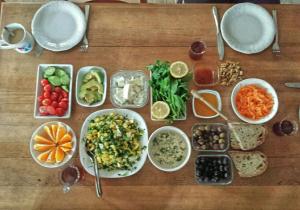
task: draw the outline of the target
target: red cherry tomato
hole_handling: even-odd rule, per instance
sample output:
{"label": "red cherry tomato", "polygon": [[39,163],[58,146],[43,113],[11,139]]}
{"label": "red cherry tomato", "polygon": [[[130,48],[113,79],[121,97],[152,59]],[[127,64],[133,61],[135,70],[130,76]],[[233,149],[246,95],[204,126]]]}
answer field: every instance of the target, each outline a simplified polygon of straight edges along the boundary
{"label": "red cherry tomato", "polygon": [[63,98],[63,96],[61,95],[59,96],[57,101],[60,102],[61,102],[61,101]]}
{"label": "red cherry tomato", "polygon": [[43,95],[44,98],[50,99],[50,95],[51,96],[50,92],[44,92]]}
{"label": "red cherry tomato", "polygon": [[44,86],[44,91],[46,92],[50,92],[52,89],[51,85],[49,84],[48,84]]}
{"label": "red cherry tomato", "polygon": [[48,115],[47,108],[46,106],[40,106],[39,109],[40,114],[43,115]]}
{"label": "red cherry tomato", "polygon": [[61,108],[65,109],[65,111],[68,107],[68,104],[66,102],[60,101],[62,102],[59,102],[58,106]]}
{"label": "red cherry tomato", "polygon": [[57,117],[58,116],[63,116],[64,114],[64,110],[61,108],[59,107],[55,109]]}
{"label": "red cherry tomato", "polygon": [[51,95],[51,97],[50,97],[52,101],[57,101],[58,97],[58,93],[54,92],[52,92]]}
{"label": "red cherry tomato", "polygon": [[46,79],[42,79],[41,82],[41,84],[43,87],[47,85],[48,84],[49,84],[48,80]]}
{"label": "red cherry tomato", "polygon": [[56,93],[61,93],[62,89],[63,88],[57,87],[55,87],[54,90]]}
{"label": "red cherry tomato", "polygon": [[52,106],[47,106],[46,109],[47,107],[47,112],[51,115],[55,115],[56,113],[56,111],[54,107]]}
{"label": "red cherry tomato", "polygon": [[61,102],[65,102],[68,103],[68,98],[63,98],[62,97]]}
{"label": "red cherry tomato", "polygon": [[41,103],[44,98],[43,95],[39,95],[41,96],[38,96],[38,102]]}
{"label": "red cherry tomato", "polygon": [[58,106],[58,102],[56,101],[52,101],[51,106],[54,106],[52,107],[57,108]]}
{"label": "red cherry tomato", "polygon": [[63,98],[68,98],[68,93],[66,91],[62,90],[62,94]]}
{"label": "red cherry tomato", "polygon": [[51,100],[47,98],[45,98],[44,100],[43,98],[42,105],[47,106],[51,104]]}

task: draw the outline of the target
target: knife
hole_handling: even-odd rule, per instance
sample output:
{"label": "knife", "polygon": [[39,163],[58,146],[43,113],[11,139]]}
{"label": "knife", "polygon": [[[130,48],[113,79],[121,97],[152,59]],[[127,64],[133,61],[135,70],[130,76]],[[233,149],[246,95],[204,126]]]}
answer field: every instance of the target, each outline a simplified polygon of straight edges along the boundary
{"label": "knife", "polygon": [[216,27],[217,43],[217,45],[219,57],[220,60],[223,60],[224,56],[224,45],[221,33],[220,32],[219,26],[218,13],[217,8],[214,6],[213,5],[212,10],[213,16],[215,21]]}
{"label": "knife", "polygon": [[284,84],[286,85],[284,86],[291,88],[300,88],[300,83],[298,82],[288,82]]}

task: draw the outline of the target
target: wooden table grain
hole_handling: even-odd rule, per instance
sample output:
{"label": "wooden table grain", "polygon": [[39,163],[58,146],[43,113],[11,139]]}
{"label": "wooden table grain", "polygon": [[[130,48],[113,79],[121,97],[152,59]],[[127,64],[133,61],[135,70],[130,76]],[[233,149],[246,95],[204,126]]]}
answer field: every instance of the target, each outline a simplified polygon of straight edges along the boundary
{"label": "wooden table grain", "polygon": [[[120,179],[103,179],[104,196],[102,200],[96,199],[93,178],[87,174],[84,181],[73,187],[70,193],[64,194],[58,178],[58,170],[43,169],[32,160],[29,150],[29,141],[33,131],[46,120],[37,120],[33,118],[34,99],[37,65],[43,63],[56,63],[73,64],[76,73],[81,66],[96,65],[106,68],[109,77],[119,69],[142,70],[149,74],[144,67],[158,59],[173,61],[178,60],[186,61],[191,68],[195,63],[187,56],[188,47],[193,40],[198,39],[205,40],[208,46],[208,51],[200,62],[204,64],[215,66],[219,63],[216,46],[215,27],[211,13],[211,5],[160,5],[92,4],[88,34],[90,45],[88,53],[81,53],[77,47],[66,52],[55,53],[46,51],[39,57],[35,57],[33,53],[26,55],[18,54],[14,51],[0,51],[0,209],[131,209],[197,209],[210,210],[227,209],[236,210],[240,209],[295,210],[300,209],[300,143],[299,134],[292,137],[277,138],[271,131],[271,127],[274,122],[285,117],[298,120],[298,110],[300,102],[300,90],[284,88],[284,81],[300,81],[300,6],[278,5],[266,5],[267,10],[277,9],[282,56],[278,57],[272,55],[270,48],[256,55],[245,55],[236,52],[225,46],[225,58],[240,62],[247,78],[256,77],[269,81],[278,92],[280,103],[279,112],[275,118],[266,124],[269,134],[265,144],[257,148],[269,157],[269,168],[263,175],[253,178],[239,178],[236,173],[232,186],[220,187],[199,186],[195,183],[193,164],[197,155],[194,151],[187,166],[175,173],[166,173],[159,171],[147,161],[142,170],[134,176]],[[24,24],[29,31],[32,17],[41,4],[2,3],[1,14],[1,26],[13,22]],[[84,108],[77,105],[73,94],[71,118],[63,121],[71,126],[79,138],[80,128],[85,118],[94,111],[112,107],[108,96],[101,108]],[[230,106],[229,100],[232,87],[225,88],[217,87],[222,96],[224,113],[233,120],[237,120]],[[191,126],[200,120],[194,118],[191,109],[191,102],[188,103],[188,121],[173,123],[191,136]],[[150,133],[164,124],[150,121],[149,105],[137,110],[146,120]],[[218,4],[221,14],[231,6]],[[221,122],[221,119],[215,119],[208,122]],[[78,162],[78,153],[73,161]]]}

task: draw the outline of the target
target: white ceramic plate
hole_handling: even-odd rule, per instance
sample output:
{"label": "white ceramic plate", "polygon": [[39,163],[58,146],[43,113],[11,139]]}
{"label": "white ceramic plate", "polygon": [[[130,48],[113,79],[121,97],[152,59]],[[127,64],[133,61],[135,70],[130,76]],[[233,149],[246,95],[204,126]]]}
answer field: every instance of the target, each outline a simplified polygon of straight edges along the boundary
{"label": "white ceramic plate", "polygon": [[[48,122],[43,124],[34,131],[31,138],[30,143],[30,152],[34,160],[40,165],[47,168],[56,168],[61,167],[70,161],[73,156],[75,152],[77,147],[77,143],[76,136],[74,132],[71,127],[64,123],[56,121],[51,121],[53,122]],[[61,163],[54,163],[54,164],[43,162],[37,159],[38,155],[42,153],[33,149],[34,143],[35,143],[34,138],[34,136],[42,132],[43,132],[43,127],[47,125],[51,125],[54,124],[60,124],[66,127],[67,131],[67,132],[71,133],[73,137],[72,139],[73,147],[71,151],[67,154],[66,155],[64,159]]]}
{"label": "white ceramic plate", "polygon": [[[94,176],[93,164],[90,160],[90,158],[87,154],[85,146],[83,139],[86,134],[88,127],[90,121],[98,116],[106,115],[112,113],[112,112],[126,116],[131,119],[137,120],[138,125],[144,132],[144,133],[140,140],[141,144],[141,147],[147,147],[148,139],[148,131],[147,126],[142,116],[136,112],[126,109],[102,109],[104,110],[97,111],[89,115],[84,122],[81,129],[79,148],[80,160],[82,165],[86,171],[90,174]],[[147,156],[147,151],[145,148],[142,152],[140,160],[132,167],[134,168],[132,171],[122,170],[109,171],[101,169],[100,172],[100,176],[104,178],[120,178],[130,176],[138,172],[143,166],[146,160]]]}
{"label": "white ceramic plate", "polygon": [[[278,97],[276,92],[274,88],[267,82],[265,80],[253,78],[248,78],[250,79],[246,79],[239,82],[234,88],[231,95],[231,103],[233,110],[238,117],[245,122],[252,124],[260,124],[265,123],[273,118],[276,114],[278,110],[279,106]],[[257,120],[253,120],[243,116],[244,115],[241,115],[237,109],[236,105],[235,100],[237,94],[240,89],[241,88],[247,85],[250,85],[253,84],[261,87],[266,89],[268,93],[272,95],[273,100],[274,104],[270,114],[262,118]]]}
{"label": "white ceramic plate", "polygon": [[270,14],[262,7],[256,4],[248,3],[243,3],[234,5],[225,12],[221,22],[221,29],[222,35],[227,44],[233,49],[239,52],[247,54],[251,54],[260,52],[267,48],[272,42],[274,38],[275,32],[275,27],[274,22]]}
{"label": "white ceramic plate", "polygon": [[[35,100],[34,113],[34,117],[37,119],[46,119],[65,118],[70,118],[71,114],[72,96],[72,90],[73,70],[73,66],[69,64],[39,64],[37,72],[36,89]],[[70,78],[69,90],[68,99],[68,109],[65,114],[66,115],[60,116],[50,115],[44,116],[40,115],[39,110],[38,96],[39,96],[41,92],[43,87],[42,87],[40,82],[43,78],[43,75],[46,68],[50,66],[53,66],[62,68],[63,69],[69,74]]]}
{"label": "white ceramic plate", "polygon": [[[216,96],[217,97],[218,105],[218,110],[221,111],[222,109],[222,104],[221,97],[219,93],[220,92],[218,92],[214,90],[205,89],[203,90],[198,90],[197,92],[198,94],[205,93],[210,93]],[[215,115],[211,116],[204,116],[198,115],[195,109],[195,97],[193,96],[192,104],[193,112],[194,116],[199,118],[208,119],[214,118],[218,116],[217,112]]]}
{"label": "white ceramic plate", "polygon": [[[184,167],[187,163],[190,157],[191,153],[191,145],[190,140],[186,134],[181,130],[173,126],[164,126],[154,131],[149,138],[148,147],[148,156],[150,161],[154,166],[160,170],[168,172],[172,172],[177,171]],[[178,166],[174,168],[167,169],[160,166],[155,163],[151,156],[149,152],[150,147],[149,146],[150,142],[161,132],[174,132],[182,136],[187,146],[187,154],[184,161]]]}
{"label": "white ceramic plate", "polygon": [[[100,106],[105,102],[107,89],[107,75],[105,69],[101,67],[93,66],[87,66],[80,68],[80,69],[77,74],[76,81],[76,100],[78,104],[84,107],[96,107]],[[98,102],[93,104],[89,104],[87,103],[83,100],[79,98],[80,87],[82,83],[82,78],[83,80],[84,75],[91,71],[92,69],[97,71],[101,76],[101,78],[103,81],[103,95],[101,101]]]}
{"label": "white ceramic plate", "polygon": [[33,18],[31,26],[33,35],[38,44],[44,48],[53,51],[62,51],[70,49],[76,45],[81,41],[86,30],[86,23],[84,15],[80,8],[76,5],[70,2],[66,1],[50,1],[38,9]]}

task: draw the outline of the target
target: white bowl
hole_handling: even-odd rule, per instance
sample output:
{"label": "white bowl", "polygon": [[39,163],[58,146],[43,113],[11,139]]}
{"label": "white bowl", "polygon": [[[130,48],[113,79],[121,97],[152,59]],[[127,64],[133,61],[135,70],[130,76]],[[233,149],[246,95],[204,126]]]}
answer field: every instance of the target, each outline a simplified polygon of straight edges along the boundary
{"label": "white bowl", "polygon": [[[88,116],[82,125],[80,137],[79,148],[80,161],[84,169],[90,174],[94,176],[93,164],[90,159],[86,151],[85,143],[82,139],[85,137],[88,127],[90,121],[98,116],[106,115],[112,113],[112,112],[126,116],[131,119],[135,119],[140,129],[144,131],[143,135],[140,141],[141,143],[141,147],[146,147],[148,139],[148,131],[146,123],[141,115],[131,110],[125,109],[114,109],[104,109],[93,113]],[[141,155],[140,160],[133,165],[133,169],[131,171],[125,170],[119,170],[109,171],[104,169],[100,169],[100,176],[104,178],[120,178],[130,176],[136,173],[143,167],[147,157],[147,150],[143,149]]]}
{"label": "white bowl", "polygon": [[[203,90],[198,90],[197,92],[198,94],[205,93],[209,93],[215,95],[217,98],[218,103],[218,107],[217,107],[220,112],[222,108],[222,103],[221,98],[219,92],[218,92],[214,90],[205,89]],[[214,118],[218,116],[217,112],[215,115],[209,116],[204,116],[198,115],[195,109],[194,102],[195,102],[195,98],[193,95],[192,106],[194,115],[199,118],[208,119]]]}
{"label": "white bowl", "polygon": [[[101,67],[95,66],[87,66],[80,68],[80,69],[77,74],[76,81],[76,100],[78,104],[84,107],[96,107],[100,106],[105,102],[107,89],[107,75],[105,69]],[[81,99],[79,97],[80,85],[81,87],[83,77],[85,74],[91,71],[92,68],[102,75],[103,79],[103,95],[101,101],[98,102],[93,104],[89,104]]]}
{"label": "white bowl", "polygon": [[[160,170],[167,172],[172,172],[177,171],[184,167],[187,163],[190,157],[191,153],[191,145],[190,140],[186,134],[181,130],[173,126],[164,126],[154,131],[149,138],[148,145],[147,150],[148,148],[148,156],[150,161],[154,166]],[[162,132],[166,132],[167,131],[175,132],[182,136],[187,146],[187,154],[185,160],[178,166],[173,168],[169,168],[167,169],[160,166],[155,163],[151,156],[149,152],[149,145],[152,140],[160,133]]]}
{"label": "white bowl", "polygon": [[[57,168],[61,167],[69,162],[73,156],[76,150],[77,146],[77,141],[76,136],[74,132],[71,127],[64,123],[56,121],[51,121],[53,122],[48,122],[43,124],[36,129],[33,133],[30,142],[30,152],[34,160],[40,165],[46,168]],[[43,127],[47,125],[52,125],[54,124],[60,124],[66,127],[67,131],[68,132],[72,134],[72,141],[73,147],[71,151],[67,153],[63,161],[59,163],[49,163],[43,162],[37,159],[38,155],[42,153],[33,149],[33,147],[35,143],[34,136],[38,134],[42,131],[43,131]]]}
{"label": "white bowl", "polygon": [[[34,114],[34,118],[39,119],[53,119],[62,118],[60,119],[70,118],[71,114],[72,96],[72,90],[73,70],[73,65],[69,64],[39,64],[37,72],[36,89],[35,99]],[[64,116],[60,116],[50,115],[44,116],[40,115],[39,110],[38,97],[40,94],[42,87],[40,82],[43,78],[43,75],[46,68],[50,66],[53,66],[62,68],[69,74],[70,78],[69,90],[68,99],[68,109]]]}
{"label": "white bowl", "polygon": [[[250,78],[241,81],[238,83],[236,85],[233,89],[231,96],[231,102],[232,108],[235,113],[239,118],[245,122],[252,124],[260,124],[265,123],[273,118],[276,114],[278,110],[279,105],[278,98],[277,94],[274,88],[267,82],[261,79],[254,78]],[[253,120],[248,118],[241,115],[237,109],[235,101],[235,98],[239,90],[243,87],[247,85],[250,85],[253,84],[261,87],[267,90],[268,93],[272,96],[274,104],[272,109],[269,115],[266,116],[257,120]]]}

